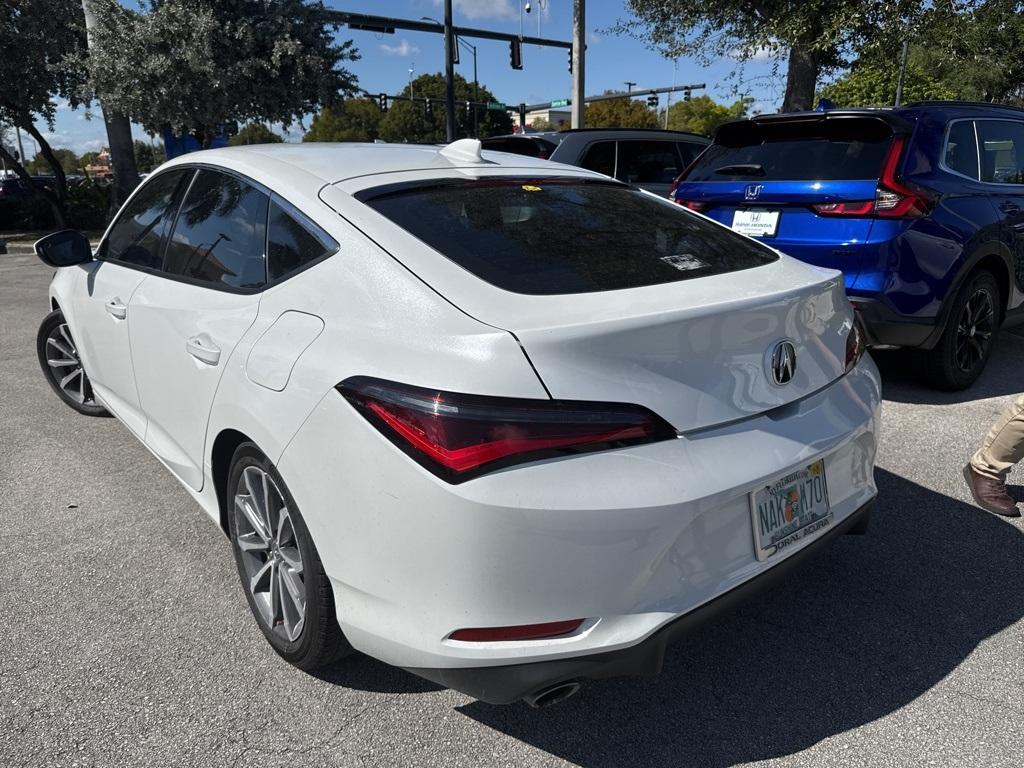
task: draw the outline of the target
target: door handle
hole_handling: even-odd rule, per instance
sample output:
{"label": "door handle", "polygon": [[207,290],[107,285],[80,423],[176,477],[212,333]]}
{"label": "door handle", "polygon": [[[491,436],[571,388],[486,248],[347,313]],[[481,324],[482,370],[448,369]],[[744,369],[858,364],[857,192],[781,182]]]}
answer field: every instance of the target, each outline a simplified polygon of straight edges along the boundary
{"label": "door handle", "polygon": [[220,349],[214,345],[208,335],[204,333],[190,338],[186,340],[185,345],[186,351],[191,355],[202,362],[211,365],[217,365],[220,357]]}
{"label": "door handle", "polygon": [[125,304],[123,304],[119,297],[114,297],[105,304],[105,308],[108,313],[116,319],[121,320],[125,319],[127,314],[127,308]]}

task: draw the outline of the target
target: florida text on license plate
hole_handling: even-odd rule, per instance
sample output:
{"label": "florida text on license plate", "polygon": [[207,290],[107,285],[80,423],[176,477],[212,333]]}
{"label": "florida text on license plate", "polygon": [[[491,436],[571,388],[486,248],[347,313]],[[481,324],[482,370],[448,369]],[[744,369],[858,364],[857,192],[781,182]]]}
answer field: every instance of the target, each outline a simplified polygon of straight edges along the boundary
{"label": "florida text on license plate", "polygon": [[820,460],[807,467],[794,471],[782,478],[755,491],[752,495],[752,516],[755,550],[759,560],[764,560],[819,532],[832,523],[825,473],[824,460]]}

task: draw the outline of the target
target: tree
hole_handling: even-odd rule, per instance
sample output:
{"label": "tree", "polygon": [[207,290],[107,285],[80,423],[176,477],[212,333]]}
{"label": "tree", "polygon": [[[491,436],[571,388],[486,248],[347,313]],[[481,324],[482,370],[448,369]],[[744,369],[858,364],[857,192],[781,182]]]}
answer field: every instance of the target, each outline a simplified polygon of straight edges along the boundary
{"label": "tree", "polygon": [[672,130],[686,131],[707,136],[711,136],[720,124],[744,117],[753,99],[746,97],[740,99],[728,106],[718,103],[707,95],[692,97],[690,101],[680,101],[673,104],[668,108],[668,128]]}
{"label": "tree", "polygon": [[371,142],[380,137],[380,126],[382,115],[376,100],[367,98],[347,99],[340,103],[326,108],[316,115],[303,138],[303,142]]}
{"label": "tree", "polygon": [[[966,5],[936,3],[925,12],[918,26],[907,35],[912,42],[904,79],[903,102],[932,99],[953,99],[1020,103],[1024,96],[1024,62],[1018,53],[1024,46],[1024,4],[1015,0],[969,0]],[[898,76],[898,59],[885,50],[874,48],[866,51],[844,75],[822,89],[822,96],[841,106],[883,106],[893,104]]]}
{"label": "tree", "polygon": [[[65,174],[73,174],[78,172],[79,164],[79,158],[72,150],[63,148],[56,148],[52,150],[53,157],[57,159],[61,167]],[[25,167],[31,173],[37,175],[48,175],[52,174],[52,169],[47,159],[40,153],[25,163]]]}
{"label": "tree", "polygon": [[284,139],[261,123],[252,123],[239,130],[237,134],[230,139],[228,143],[232,146],[274,143],[282,143]]}
{"label": "tree", "polygon": [[162,143],[156,146],[148,142],[138,140],[134,140],[133,145],[135,160],[139,173],[148,173],[152,171],[167,159],[164,148]]}
{"label": "tree", "polygon": [[[822,89],[821,96],[839,107],[891,106],[894,102],[898,77],[898,67],[891,62],[882,64],[869,61],[859,62],[847,73]],[[959,89],[936,73],[934,69],[926,67],[920,56],[910,56],[908,60],[904,78],[902,97],[904,103],[915,101],[935,99],[956,99],[960,97]]]}
{"label": "tree", "polygon": [[623,98],[595,102],[585,105],[584,125],[593,128],[658,128],[657,114],[641,101],[623,97]]}
{"label": "tree", "polygon": [[34,184],[28,170],[1,144],[0,157],[50,208],[57,227],[64,227],[67,189],[64,167],[34,123],[40,119],[52,128],[56,112],[55,97],[62,97],[77,105],[79,88],[84,79],[84,73],[77,62],[85,45],[85,36],[79,0],[6,0],[0,13],[0,122],[18,127],[30,135],[38,145],[40,155],[57,181],[52,188]]}
{"label": "tree", "polygon": [[787,57],[787,81],[782,111],[810,110],[819,76],[845,64],[844,53],[871,45],[883,38],[889,41],[895,30],[904,28],[919,17],[928,3],[917,0],[761,0],[628,0],[627,6],[636,16],[635,20],[620,23],[619,29],[638,35],[672,59],[693,54],[706,63],[718,57],[733,56],[744,60],[765,49],[777,60]]}
{"label": "tree", "polygon": [[[422,74],[403,89],[402,95],[419,98],[428,97],[434,99],[430,114],[423,102],[395,101],[383,116],[380,125],[381,138],[387,141],[417,143],[445,143],[446,137],[444,98],[445,84],[443,74]],[[456,136],[460,138],[472,135],[473,122],[473,110],[466,108],[465,103],[473,99],[474,85],[457,73],[454,80],[456,104]],[[477,108],[478,112],[479,138],[511,133],[512,121],[508,113]],[[480,84],[477,101],[482,102],[497,101],[492,93]]]}
{"label": "tree", "polygon": [[94,0],[98,24],[95,35],[96,49],[90,63],[91,85],[111,106],[125,113],[153,134],[165,130],[192,135],[207,148],[223,122],[279,122],[287,125],[355,90],[356,77],[340,64],[359,58],[350,41],[336,44],[321,3],[304,0],[150,0],[146,14],[123,7],[115,0]]}

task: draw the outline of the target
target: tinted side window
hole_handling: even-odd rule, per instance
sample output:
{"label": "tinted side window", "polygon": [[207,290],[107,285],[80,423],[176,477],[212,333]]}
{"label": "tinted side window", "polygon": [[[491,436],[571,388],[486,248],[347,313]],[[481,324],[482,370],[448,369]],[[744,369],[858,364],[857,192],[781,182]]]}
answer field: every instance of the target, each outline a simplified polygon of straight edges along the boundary
{"label": "tinted side window", "polygon": [[174,203],[178,198],[177,191],[184,180],[191,176],[193,170],[179,170],[160,174],[145,184],[123,210],[111,230],[103,246],[102,258],[155,269],[161,268],[164,238],[173,218]]}
{"label": "tinted side window", "polygon": [[274,280],[295,271],[337,249],[337,244],[313,225],[300,222],[298,218],[289,214],[275,199],[271,204],[268,240],[268,263],[269,279]]}
{"label": "tinted side window", "polygon": [[1024,184],[1024,123],[998,120],[978,120],[975,124],[977,128],[981,159],[981,181],[1009,184]]}
{"label": "tinted side window", "polygon": [[214,284],[245,289],[258,287],[266,283],[265,237],[268,197],[240,179],[230,175],[204,169],[200,171],[187,193],[167,248],[165,270],[171,273]]}
{"label": "tinted side window", "polygon": [[704,145],[685,142],[677,142],[676,145],[684,169],[696,158],[704,148]]}
{"label": "tinted side window", "polygon": [[977,180],[979,175],[978,150],[974,122],[969,120],[963,120],[954,123],[950,128],[944,153],[944,163],[949,169],[966,176]]}
{"label": "tinted side window", "polygon": [[620,141],[619,146],[616,178],[629,183],[671,183],[682,170],[672,142],[638,140],[640,141]]}
{"label": "tinted side window", "polygon": [[616,142],[612,141],[606,141],[593,143],[588,147],[580,161],[579,165],[583,168],[609,176],[613,176],[615,171]]}

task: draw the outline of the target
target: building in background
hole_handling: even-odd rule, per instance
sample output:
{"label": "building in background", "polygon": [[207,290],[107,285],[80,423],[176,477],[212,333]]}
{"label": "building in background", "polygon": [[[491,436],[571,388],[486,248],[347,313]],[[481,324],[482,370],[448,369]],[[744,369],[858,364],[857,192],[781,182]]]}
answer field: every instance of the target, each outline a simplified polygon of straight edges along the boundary
{"label": "building in background", "polygon": [[95,180],[108,179],[112,178],[113,173],[109,148],[103,147],[97,156],[95,162],[89,164],[84,167],[85,173],[91,178]]}

